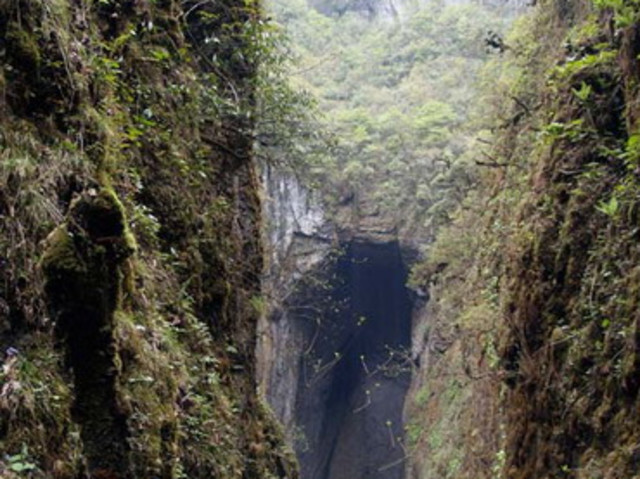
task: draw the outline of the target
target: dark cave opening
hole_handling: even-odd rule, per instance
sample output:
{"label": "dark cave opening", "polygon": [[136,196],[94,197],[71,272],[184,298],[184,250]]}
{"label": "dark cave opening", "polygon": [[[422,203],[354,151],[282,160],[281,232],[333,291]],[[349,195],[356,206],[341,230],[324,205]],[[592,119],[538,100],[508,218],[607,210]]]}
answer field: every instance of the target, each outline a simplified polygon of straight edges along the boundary
{"label": "dark cave opening", "polygon": [[407,272],[398,242],[382,244],[352,241],[325,274],[324,289],[316,287],[308,305],[314,302],[318,320],[309,324],[307,347],[302,359],[303,364],[295,409],[295,423],[299,430],[297,450],[304,479],[400,479],[404,476],[403,413],[404,400],[409,384],[411,371],[410,348],[412,301],[406,286]]}

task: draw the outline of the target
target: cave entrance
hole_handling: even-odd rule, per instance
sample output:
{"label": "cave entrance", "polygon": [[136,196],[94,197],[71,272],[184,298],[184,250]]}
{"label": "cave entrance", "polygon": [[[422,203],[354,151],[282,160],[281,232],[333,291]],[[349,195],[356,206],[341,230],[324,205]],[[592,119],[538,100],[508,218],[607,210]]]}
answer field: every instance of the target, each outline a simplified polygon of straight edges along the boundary
{"label": "cave entrance", "polygon": [[305,299],[298,312],[306,320],[305,345],[302,354],[294,417],[294,437],[303,479],[400,479],[404,477],[403,406],[411,375],[410,347],[412,300],[406,287],[407,271],[397,242],[381,244],[354,241],[328,266],[320,277],[297,298]]}

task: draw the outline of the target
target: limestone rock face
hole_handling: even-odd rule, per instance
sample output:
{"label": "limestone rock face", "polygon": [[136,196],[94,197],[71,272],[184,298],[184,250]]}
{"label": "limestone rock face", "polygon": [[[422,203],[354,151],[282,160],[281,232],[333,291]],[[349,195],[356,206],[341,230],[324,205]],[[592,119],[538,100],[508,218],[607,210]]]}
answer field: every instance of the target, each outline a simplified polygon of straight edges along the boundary
{"label": "limestone rock face", "polygon": [[294,423],[294,413],[300,369],[300,356],[305,346],[305,335],[299,324],[291,318],[287,308],[282,306],[294,291],[298,281],[325,261],[333,248],[335,229],[326,219],[323,209],[312,193],[299,183],[295,176],[275,171],[266,165],[263,172],[264,201],[263,206],[270,263],[267,268],[264,287],[267,293],[267,300],[275,306],[275,311],[260,318],[258,329],[257,364],[260,383],[273,409],[287,430],[292,430]]}
{"label": "limestone rock face", "polygon": [[263,177],[266,191],[264,214],[269,234],[271,264],[266,282],[273,308],[260,319],[257,360],[261,387],[277,416],[283,423],[300,461],[302,477],[312,479],[402,478],[404,473],[403,404],[411,376],[410,339],[414,295],[405,287],[409,249],[400,247],[396,225],[378,213],[374,206],[365,205],[353,198],[343,202],[330,219],[314,196],[290,176],[278,176],[267,170]]}

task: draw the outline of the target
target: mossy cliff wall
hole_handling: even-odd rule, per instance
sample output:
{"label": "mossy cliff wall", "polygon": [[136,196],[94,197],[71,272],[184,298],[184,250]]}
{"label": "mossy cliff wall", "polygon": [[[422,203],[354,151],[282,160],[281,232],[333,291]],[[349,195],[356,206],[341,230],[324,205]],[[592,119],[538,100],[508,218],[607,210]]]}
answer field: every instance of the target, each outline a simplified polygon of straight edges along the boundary
{"label": "mossy cliff wall", "polygon": [[495,163],[486,172],[481,187],[467,198],[455,221],[443,230],[430,253],[430,260],[415,275],[431,288],[430,315],[415,328],[421,365],[414,385],[408,432],[412,441],[411,478],[505,477],[512,479],[555,478],[640,478],[639,422],[640,326],[638,319],[639,282],[638,216],[640,184],[639,150],[640,8],[636,2],[545,0],[517,24],[514,34],[506,39],[510,61],[496,82],[501,92],[487,108],[498,110],[491,148],[484,151]]}
{"label": "mossy cliff wall", "polygon": [[545,89],[537,124],[544,138],[535,147],[529,183],[532,192],[518,208],[516,217],[521,225],[516,245],[507,265],[505,319],[508,329],[502,340],[501,354],[506,372],[507,473],[516,478],[540,477],[545,474],[560,477],[637,477],[640,473],[639,421],[640,335],[638,316],[638,215],[640,184],[638,104],[639,97],[640,7],[632,1],[627,5],[599,2],[597,8],[586,2],[551,3],[544,22],[565,31],[566,47],[547,77],[553,83]]}
{"label": "mossy cliff wall", "polygon": [[0,344],[3,352],[2,385],[0,391],[0,473],[1,477],[66,478],[294,478],[298,474],[281,439],[280,429],[255,393],[254,358],[263,252],[260,242],[260,204],[252,150],[254,92],[259,50],[261,8],[250,2],[63,0],[0,0],[0,235]]}

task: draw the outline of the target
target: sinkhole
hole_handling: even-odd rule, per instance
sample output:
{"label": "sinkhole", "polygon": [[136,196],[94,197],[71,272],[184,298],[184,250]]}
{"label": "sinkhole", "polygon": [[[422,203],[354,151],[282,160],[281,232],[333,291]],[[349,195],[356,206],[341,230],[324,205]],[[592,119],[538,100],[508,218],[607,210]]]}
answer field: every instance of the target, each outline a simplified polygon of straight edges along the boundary
{"label": "sinkhole", "polygon": [[[291,420],[288,426],[300,462],[302,479],[400,479],[404,477],[403,406],[411,375],[410,341],[411,333],[412,299],[406,286],[407,272],[398,242],[384,244],[353,241],[345,246],[336,257],[326,262],[321,269],[303,280],[289,305],[286,320],[300,330],[297,352],[297,374],[288,376],[297,379],[296,392],[291,399]],[[276,411],[283,411],[283,405],[274,404]]]}

